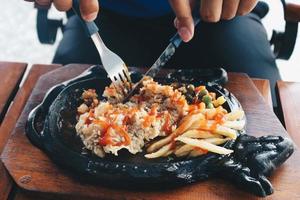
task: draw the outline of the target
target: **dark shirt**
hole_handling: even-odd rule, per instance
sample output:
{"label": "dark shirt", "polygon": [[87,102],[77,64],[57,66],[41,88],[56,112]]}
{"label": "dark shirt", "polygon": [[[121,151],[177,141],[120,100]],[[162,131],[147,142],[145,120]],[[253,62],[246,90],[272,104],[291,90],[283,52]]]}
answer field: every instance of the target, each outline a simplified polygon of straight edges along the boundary
{"label": "dark shirt", "polygon": [[99,5],[105,9],[107,9],[116,12],[123,15],[137,17],[148,18],[152,18],[162,16],[171,13],[171,8],[169,4],[168,0],[101,0]]}

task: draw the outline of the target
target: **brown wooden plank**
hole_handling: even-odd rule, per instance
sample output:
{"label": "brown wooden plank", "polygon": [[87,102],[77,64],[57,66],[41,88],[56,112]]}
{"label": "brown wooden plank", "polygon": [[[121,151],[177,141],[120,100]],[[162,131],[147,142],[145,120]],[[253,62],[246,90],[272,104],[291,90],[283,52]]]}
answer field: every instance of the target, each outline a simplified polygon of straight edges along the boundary
{"label": "brown wooden plank", "polygon": [[284,123],[287,131],[290,135],[291,137],[298,146],[300,146],[300,83],[292,82],[277,81],[277,89],[279,96],[279,100],[281,101],[277,104],[281,106],[282,114],[283,112]]}
{"label": "brown wooden plank", "polygon": [[298,2],[297,4],[294,2],[288,2],[288,0],[285,6],[285,19],[289,22],[299,22],[300,20],[300,6]]}
{"label": "brown wooden plank", "polygon": [[12,186],[12,180],[10,176],[6,170],[2,162],[0,160],[0,199],[7,199],[8,196],[11,190]]}
{"label": "brown wooden plank", "polygon": [[[72,195],[62,195],[50,193],[44,193],[28,191],[18,189],[13,199],[16,200],[36,200],[34,199],[43,200],[71,200],[69,199],[76,200],[82,200],[82,197],[80,197]],[[95,200],[99,198],[97,198],[84,198],[84,200]],[[125,198],[126,197],[122,198],[125,199]],[[108,199],[107,197],[106,199]]]}
{"label": "brown wooden plank", "polygon": [[252,80],[254,84],[257,88],[261,94],[268,105],[273,109],[273,104],[272,100],[271,91],[269,80],[265,79],[252,78],[251,80]]}
{"label": "brown wooden plank", "polygon": [[0,126],[1,124],[7,109],[10,104],[10,102],[13,98],[18,88],[18,84],[21,80],[26,68],[27,64],[25,63],[2,62],[1,62],[0,63],[0,76],[1,74],[0,83]]}
{"label": "brown wooden plank", "polygon": [[[10,134],[15,127],[15,125],[30,94],[35,84],[41,75],[52,70],[57,69],[60,65],[45,65],[47,66],[39,65],[33,65],[23,85],[17,93],[15,97],[14,101],[7,113],[0,128],[0,155],[4,147]],[[12,186],[12,182],[4,167],[2,162],[0,162],[0,199],[6,199],[10,191]]]}
{"label": "brown wooden plank", "polygon": [[[114,189],[99,185],[91,185],[87,183],[81,182],[73,175],[69,172],[58,167],[40,150],[32,145],[28,140],[24,134],[24,129],[25,121],[30,110],[40,102],[47,89],[51,86],[44,83],[53,84],[72,77],[81,72],[86,68],[79,65],[74,65],[59,69],[41,77],[18,122],[17,126],[8,142],[3,154],[2,158],[6,166],[19,187],[29,191],[36,191],[61,195],[70,195],[85,199],[88,197],[108,199],[170,199],[174,200],[179,199],[234,199],[260,199],[248,193],[242,191],[222,180],[213,179],[185,186],[179,188],[160,191],[130,191],[123,189]],[[244,74],[229,73],[229,78],[230,82],[226,87],[238,98],[246,112],[247,118],[247,133],[252,135],[259,136],[269,134],[287,136],[286,131],[262,97],[251,80]],[[264,199],[300,199],[300,193],[299,189],[300,181],[300,157],[299,152],[297,149],[295,154],[281,167],[270,178],[276,193]]]}
{"label": "brown wooden plank", "polygon": [[[27,65],[26,63],[1,62],[0,63],[0,73],[1,77],[0,82],[0,140],[4,138],[5,138],[5,133],[1,130],[2,124],[3,119],[10,104],[13,98],[19,87],[18,86],[26,69]],[[8,184],[11,180],[1,161],[0,164],[0,199],[2,199],[9,193],[10,189],[10,184]],[[0,145],[0,155],[1,153],[3,148],[1,148],[1,143]]]}

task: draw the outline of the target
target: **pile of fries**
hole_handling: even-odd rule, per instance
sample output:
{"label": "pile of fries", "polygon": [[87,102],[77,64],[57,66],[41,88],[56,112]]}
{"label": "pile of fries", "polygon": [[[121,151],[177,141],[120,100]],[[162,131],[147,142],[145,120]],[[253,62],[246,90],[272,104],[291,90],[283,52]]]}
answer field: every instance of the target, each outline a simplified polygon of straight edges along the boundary
{"label": "pile of fries", "polygon": [[217,145],[222,145],[227,141],[236,139],[238,130],[243,130],[245,125],[244,112],[241,110],[237,110],[229,113],[220,106],[216,108],[200,108],[190,113],[182,119],[177,129],[168,136],[157,141],[148,146],[147,151],[146,158],[151,159],[161,157],[165,157],[173,154],[179,157],[187,156],[194,157],[202,155],[211,152],[219,154],[229,154],[234,151]]}

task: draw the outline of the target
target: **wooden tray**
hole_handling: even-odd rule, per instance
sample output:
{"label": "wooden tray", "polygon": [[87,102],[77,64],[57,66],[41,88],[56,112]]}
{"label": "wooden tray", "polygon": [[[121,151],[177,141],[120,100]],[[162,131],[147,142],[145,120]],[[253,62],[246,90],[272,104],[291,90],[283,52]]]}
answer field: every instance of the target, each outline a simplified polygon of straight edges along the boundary
{"label": "wooden tray", "polygon": [[[43,152],[31,144],[26,137],[24,132],[25,124],[28,114],[42,99],[47,90],[52,86],[58,83],[76,76],[89,67],[85,65],[69,65],[46,74],[42,76],[37,83],[27,103],[6,146],[2,155],[2,159],[7,169],[14,180],[19,187],[25,190],[62,195],[66,195],[70,197],[94,197],[108,199],[146,199],[218,199],[258,199],[258,198],[246,192],[241,191],[234,186],[218,179],[210,180],[189,185],[179,188],[160,191],[131,191],[104,187],[100,185],[91,185],[79,181],[77,177],[62,169],[53,164]],[[258,136],[269,134],[287,136],[286,132],[277,118],[268,105],[267,105],[249,77],[245,74],[229,73],[229,82],[226,87],[238,98],[246,112],[247,118],[247,128],[248,134]],[[275,189],[274,194],[265,199],[300,199],[300,190],[298,189],[300,185],[300,162],[299,151],[296,150],[293,156],[280,168],[276,171],[270,179]]]}
{"label": "wooden tray", "polygon": [[27,64],[23,63],[22,63],[1,62],[0,63],[0,72],[1,76],[0,83],[0,125],[9,106],[11,101],[13,98],[18,89],[18,85],[22,79],[24,73],[26,69]]}

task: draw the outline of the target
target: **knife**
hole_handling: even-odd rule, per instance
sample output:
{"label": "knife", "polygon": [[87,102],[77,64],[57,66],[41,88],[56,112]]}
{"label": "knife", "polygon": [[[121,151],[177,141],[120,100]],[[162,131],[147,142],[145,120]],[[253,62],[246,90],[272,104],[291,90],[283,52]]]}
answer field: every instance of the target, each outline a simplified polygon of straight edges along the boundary
{"label": "knife", "polygon": [[[180,45],[182,42],[182,40],[179,34],[177,33],[170,39],[170,43],[169,44],[159,57],[146,73],[143,76],[139,82],[134,85],[132,89],[124,99],[123,102],[127,102],[141,87],[144,80],[146,76],[150,76],[150,77],[154,78],[160,70],[170,59],[174,54],[176,50]],[[194,17],[194,26],[195,26],[200,22],[200,18],[196,17]]]}

